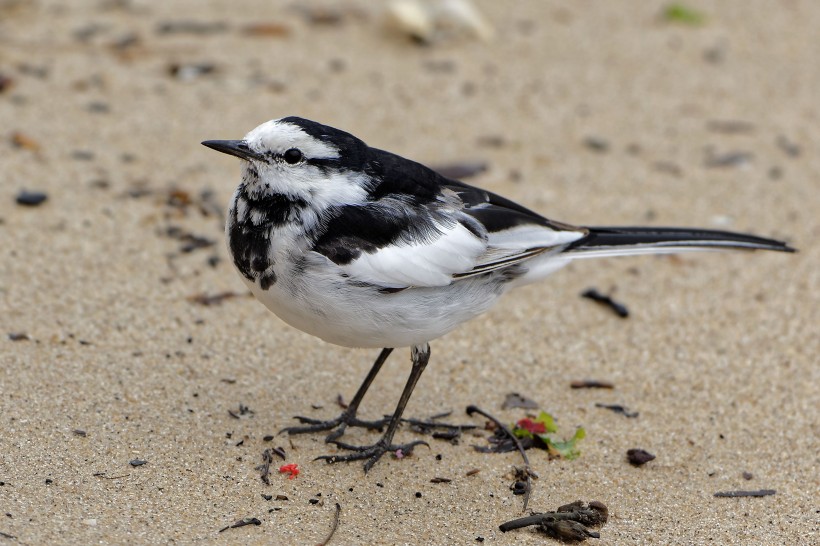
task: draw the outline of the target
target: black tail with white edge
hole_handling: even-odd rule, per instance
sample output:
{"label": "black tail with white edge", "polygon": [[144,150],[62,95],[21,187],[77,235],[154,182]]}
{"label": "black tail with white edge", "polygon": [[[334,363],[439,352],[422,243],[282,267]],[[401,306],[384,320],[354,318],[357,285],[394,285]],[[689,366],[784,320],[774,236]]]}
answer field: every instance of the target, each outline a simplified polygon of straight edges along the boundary
{"label": "black tail with white edge", "polygon": [[695,251],[732,249],[739,250],[766,250],[786,252],[795,252],[795,249],[780,241],[747,234],[724,231],[684,228],[650,227],[590,227],[587,236],[571,244],[564,252],[573,253],[573,258],[598,257]]}

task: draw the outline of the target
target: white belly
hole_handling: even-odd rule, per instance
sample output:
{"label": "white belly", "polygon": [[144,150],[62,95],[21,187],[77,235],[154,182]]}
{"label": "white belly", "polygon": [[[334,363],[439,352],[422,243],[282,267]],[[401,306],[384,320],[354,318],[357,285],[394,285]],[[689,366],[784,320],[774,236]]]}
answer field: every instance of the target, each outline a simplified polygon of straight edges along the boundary
{"label": "white belly", "polygon": [[461,280],[445,287],[411,288],[391,294],[381,293],[373,288],[352,285],[340,276],[340,271],[334,266],[315,268],[298,276],[287,276],[285,269],[278,273],[276,283],[267,290],[262,290],[258,282],[246,281],[255,297],[285,322],[298,329],[334,344],[351,347],[403,347],[422,344],[445,334],[490,308],[503,291],[505,283],[491,277],[478,277]]}

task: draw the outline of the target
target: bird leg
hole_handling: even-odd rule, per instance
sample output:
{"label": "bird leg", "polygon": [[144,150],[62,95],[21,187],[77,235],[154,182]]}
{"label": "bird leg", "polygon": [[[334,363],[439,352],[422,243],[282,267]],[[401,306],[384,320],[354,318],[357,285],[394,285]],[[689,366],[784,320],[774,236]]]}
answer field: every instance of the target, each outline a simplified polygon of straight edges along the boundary
{"label": "bird leg", "polygon": [[367,421],[361,420],[356,417],[359,405],[382,366],[392,352],[394,348],[384,348],[381,352],[348,406],[339,416],[333,419],[324,421],[302,416],[294,417],[301,423],[307,426],[298,426],[288,427],[279,432],[294,434],[310,433],[335,429],[326,436],[325,442],[333,442],[344,434],[347,426],[381,430],[392,419],[388,417],[375,421]]}
{"label": "bird leg", "polygon": [[428,362],[431,354],[429,344],[414,346],[411,351],[412,361],[412,368],[411,373],[402,393],[396,409],[391,418],[386,431],[380,440],[371,446],[355,446],[337,441],[332,442],[343,449],[353,451],[346,455],[330,455],[317,457],[332,463],[367,459],[364,466],[365,472],[369,471],[372,467],[381,457],[385,452],[395,452],[399,450],[407,454],[417,445],[423,444],[428,445],[423,441],[416,441],[405,444],[396,445],[392,444],[393,437],[401,421],[402,414],[418,381]]}

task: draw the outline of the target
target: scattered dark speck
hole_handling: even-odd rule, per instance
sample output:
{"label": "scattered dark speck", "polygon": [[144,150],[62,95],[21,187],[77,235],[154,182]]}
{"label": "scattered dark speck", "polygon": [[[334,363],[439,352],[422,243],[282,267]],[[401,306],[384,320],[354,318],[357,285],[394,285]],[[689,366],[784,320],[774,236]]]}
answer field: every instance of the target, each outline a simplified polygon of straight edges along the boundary
{"label": "scattered dark speck", "polygon": [[157,26],[156,33],[162,35],[179,34],[206,35],[220,33],[227,31],[229,26],[221,21],[207,22],[191,20],[180,20],[178,21],[164,21]]}
{"label": "scattered dark speck", "polygon": [[87,110],[92,113],[110,113],[110,107],[107,103],[99,101],[92,101],[87,106]]}
{"label": "scattered dark speck", "polygon": [[738,151],[733,151],[722,153],[715,152],[713,148],[707,148],[705,152],[704,166],[708,168],[726,168],[743,166],[748,164],[752,161],[754,154],[750,152]]}
{"label": "scattered dark speck", "polygon": [[494,148],[500,148],[504,147],[507,143],[506,139],[501,135],[494,135],[486,135],[480,136],[477,140],[477,145],[481,147]]}
{"label": "scattered dark speck", "polygon": [[502,409],[516,408],[533,409],[538,409],[539,407],[538,403],[533,400],[514,392],[506,395],[504,402],[502,404]]}
{"label": "scattered dark speck", "polygon": [[727,134],[734,134],[749,133],[754,131],[754,124],[741,120],[711,120],[707,122],[707,129],[713,132]]}
{"label": "scattered dark speck", "polygon": [[14,80],[4,74],[0,73],[0,94],[6,91],[13,86]]}
{"label": "scattered dark speck", "polygon": [[416,498],[420,498],[422,497],[422,493],[420,492],[416,492],[415,495]]}
{"label": "scattered dark speck", "polygon": [[311,498],[310,500],[309,498],[309,503],[313,505],[315,505],[319,503],[319,499],[315,498]]}
{"label": "scattered dark speck", "polygon": [[209,63],[202,63],[180,64],[174,63],[169,66],[168,69],[169,74],[181,81],[191,81],[203,76],[216,72],[216,65]]}
{"label": "scattered dark speck", "polygon": [[275,498],[275,500],[280,501],[287,501],[290,499],[286,496],[281,494],[278,494]]}
{"label": "scattered dark speck", "polygon": [[273,440],[274,438],[274,436],[272,435],[267,435],[263,437],[263,441],[268,442]]}
{"label": "scattered dark speck", "polygon": [[786,154],[791,157],[798,157],[801,152],[800,146],[792,142],[783,135],[779,135],[776,140],[776,145]]}
{"label": "scattered dark speck", "polygon": [[134,459],[128,462],[133,467],[138,467],[147,464],[148,461],[139,459]]}
{"label": "scattered dark speck", "polygon": [[18,333],[8,333],[8,338],[12,341],[20,341],[29,340],[31,339],[29,335],[25,333],[21,332],[16,332]]}
{"label": "scattered dark speck", "polygon": [[754,476],[753,475],[753,474],[747,471],[745,471],[742,473],[742,477],[746,480],[752,480]]}
{"label": "scattered dark speck", "polygon": [[609,151],[610,145],[608,141],[600,137],[592,136],[587,136],[583,141],[584,146],[590,150],[599,153],[605,153]]}
{"label": "scattered dark speck", "polygon": [[87,437],[87,433],[85,430],[79,429],[74,429],[72,432],[77,436],[83,437]]}
{"label": "scattered dark speck", "polygon": [[53,484],[53,480],[49,478],[45,479],[45,485],[49,485]]}
{"label": "scattered dark speck", "polygon": [[90,161],[94,159],[94,154],[92,151],[84,150],[76,150],[72,152],[71,157],[76,160],[85,161]]}
{"label": "scattered dark speck", "polygon": [[475,540],[476,542],[483,543],[485,539],[481,536],[477,536]]}
{"label": "scattered dark speck", "polygon": [[466,161],[462,162],[433,166],[433,169],[444,177],[459,180],[477,175],[486,171],[488,167],[487,163],[483,161],[475,161],[471,162]]}
{"label": "scattered dark speck", "polygon": [[16,204],[27,206],[37,206],[46,201],[48,197],[46,193],[35,191],[31,191],[23,190],[16,195]]}
{"label": "scattered dark speck", "polygon": [[608,404],[596,403],[595,406],[600,408],[607,409],[616,413],[623,415],[628,418],[636,418],[639,416],[639,412],[635,412],[631,411],[626,407],[618,404]]}
{"label": "scattered dark speck", "polygon": [[273,495],[263,494],[261,494],[262,498],[268,501],[270,501],[273,499]]}
{"label": "scattered dark speck", "polygon": [[586,379],[584,380],[580,380],[572,381],[570,385],[572,389],[590,389],[594,388],[609,389],[614,389],[614,384],[610,382],[606,381],[590,379]]}

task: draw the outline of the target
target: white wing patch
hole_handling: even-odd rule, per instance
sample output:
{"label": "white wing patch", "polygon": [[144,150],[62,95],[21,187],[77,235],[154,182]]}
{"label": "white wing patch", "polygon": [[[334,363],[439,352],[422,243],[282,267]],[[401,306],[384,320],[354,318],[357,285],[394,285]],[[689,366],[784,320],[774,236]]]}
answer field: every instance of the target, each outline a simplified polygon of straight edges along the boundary
{"label": "white wing patch", "polygon": [[441,235],[433,241],[417,244],[400,244],[386,246],[373,253],[363,253],[349,264],[342,266],[342,270],[354,279],[391,288],[444,286],[453,282],[453,275],[471,271],[477,264],[477,258],[483,254],[487,248],[485,242],[459,223],[450,226],[435,224]]}
{"label": "white wing patch", "polygon": [[558,230],[535,224],[526,224],[501,231],[488,233],[488,245],[486,250],[478,259],[474,269],[456,276],[462,278],[477,275],[516,264],[534,257],[554,248],[560,248],[585,236],[587,232],[583,229],[575,230]]}
{"label": "white wing patch", "polygon": [[481,274],[507,267],[534,257],[550,249],[562,247],[585,236],[586,231],[560,231],[534,224],[520,226],[499,232],[489,233],[487,243],[460,224],[449,227],[436,224],[441,236],[431,242],[411,245],[401,244],[384,247],[373,253],[364,253],[350,263],[342,267],[343,271],[354,279],[391,288],[445,286],[456,280]]}

